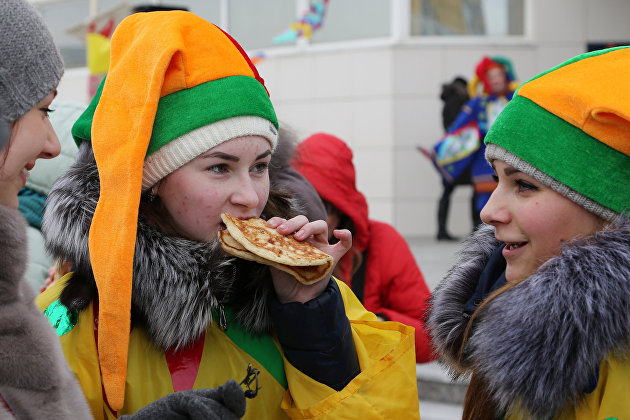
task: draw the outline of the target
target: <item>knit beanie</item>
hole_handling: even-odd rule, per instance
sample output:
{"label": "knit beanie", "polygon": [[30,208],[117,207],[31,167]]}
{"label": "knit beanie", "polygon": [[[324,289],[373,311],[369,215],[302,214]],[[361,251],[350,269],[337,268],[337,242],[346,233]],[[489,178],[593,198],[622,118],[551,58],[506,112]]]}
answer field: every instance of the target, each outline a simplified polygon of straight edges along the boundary
{"label": "knit beanie", "polygon": [[630,206],[630,137],[630,80],[627,76],[627,70],[630,66],[630,47],[619,47],[579,55],[537,76],[521,85],[510,102],[497,118],[485,138],[487,161],[499,159],[534,178],[593,213],[610,221],[619,214],[625,214]]}
{"label": "knit beanie", "polygon": [[91,224],[89,235],[89,254],[99,296],[98,354],[104,388],[108,404],[114,411],[123,407],[129,341],[132,275],[138,216],[141,191],[187,162],[211,148],[233,138],[248,135],[260,135],[267,139],[273,149],[277,140],[278,123],[262,78],[241,47],[221,29],[191,13],[182,10],[132,14],[120,23],[112,36],[109,73],[90,105],[73,126],[75,141],[91,140],[100,178],[100,196]]}
{"label": "knit beanie", "polygon": [[34,7],[25,0],[1,0],[0,6],[0,108],[3,112],[0,116],[5,122],[12,122],[20,118],[51,92],[58,85],[64,70],[61,56],[43,19]]}

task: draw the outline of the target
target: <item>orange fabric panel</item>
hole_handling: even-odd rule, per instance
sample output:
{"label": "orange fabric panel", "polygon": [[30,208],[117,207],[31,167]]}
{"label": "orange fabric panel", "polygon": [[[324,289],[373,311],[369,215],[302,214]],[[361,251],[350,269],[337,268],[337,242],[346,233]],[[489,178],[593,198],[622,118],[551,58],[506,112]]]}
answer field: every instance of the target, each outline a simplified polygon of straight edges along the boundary
{"label": "orange fabric panel", "polygon": [[[601,55],[595,55],[560,67],[521,86],[518,94],[531,100],[542,107],[611,147],[630,156],[630,142],[628,136],[630,132],[630,97],[617,94],[621,91],[630,89],[630,78],[624,76],[627,72],[630,55],[630,49],[621,49]],[[579,98],[572,93],[577,89],[581,90]],[[604,76],[611,73],[611,77]]]}

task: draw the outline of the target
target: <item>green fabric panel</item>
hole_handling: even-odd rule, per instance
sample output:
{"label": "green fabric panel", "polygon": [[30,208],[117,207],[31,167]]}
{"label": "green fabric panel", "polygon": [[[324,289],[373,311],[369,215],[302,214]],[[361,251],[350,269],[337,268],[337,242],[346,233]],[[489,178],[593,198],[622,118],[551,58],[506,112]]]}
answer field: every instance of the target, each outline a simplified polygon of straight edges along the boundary
{"label": "green fabric panel", "polygon": [[62,336],[72,330],[78,321],[78,311],[69,311],[59,300],[55,300],[52,304],[48,306],[44,312],[44,316],[48,318],[56,332],[58,336]]}
{"label": "green fabric panel", "polygon": [[91,140],[91,127],[95,111],[101,96],[106,77],[104,77],[89,105],[73,125],[71,132],[77,146],[80,147],[81,142],[87,140],[87,141]]}
{"label": "green fabric panel", "polygon": [[602,205],[620,213],[630,207],[630,184],[619,180],[630,179],[630,157],[609,147],[566,121],[550,113],[527,98],[520,96],[514,97],[498,117],[485,138],[485,144],[493,143],[509,151],[558,181]]}
{"label": "green fabric panel", "polygon": [[549,73],[554,71],[560,68],[582,60],[588,58],[608,53],[608,52],[621,49],[630,48],[630,46],[621,46],[608,49],[594,51],[582,54],[572,58],[554,67],[535,76],[526,82],[520,85],[515,92],[515,95],[519,95],[518,94],[520,87]]}
{"label": "green fabric panel", "polygon": [[192,88],[175,92],[160,99],[154,122],[152,135],[147,152],[147,156],[154,152],[172,140],[195,129],[229,118],[239,116],[258,116],[271,121],[278,129],[278,121],[264,86],[255,79],[248,76],[231,76],[201,84]]}
{"label": "green fabric panel", "polygon": [[[228,329],[225,333],[236,345],[255,359],[269,372],[284,389],[288,389],[288,385],[284,368],[284,361],[281,353],[273,340],[268,334],[260,337],[255,337],[245,331],[238,323],[234,322],[231,308],[225,308]],[[212,313],[215,323],[219,318],[218,313],[214,309]]]}

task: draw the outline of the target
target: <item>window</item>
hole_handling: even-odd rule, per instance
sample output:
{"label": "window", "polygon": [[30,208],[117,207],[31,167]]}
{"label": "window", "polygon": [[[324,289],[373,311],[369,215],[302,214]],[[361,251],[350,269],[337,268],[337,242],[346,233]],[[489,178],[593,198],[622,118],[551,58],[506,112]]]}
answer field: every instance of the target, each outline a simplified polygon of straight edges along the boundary
{"label": "window", "polygon": [[275,0],[271,1],[251,0],[228,1],[228,31],[242,46],[247,51],[271,47],[273,38],[287,29],[291,23],[296,20],[296,0]]}
{"label": "window", "polygon": [[389,37],[391,33],[390,23],[391,9],[391,1],[377,0],[329,0],[328,9],[324,18],[324,23],[320,29],[313,34],[312,43],[319,43]]}
{"label": "window", "polygon": [[[401,3],[391,0],[328,0],[321,26],[312,33],[311,44],[318,44],[369,39],[394,38],[398,35],[407,36],[517,36],[524,35],[524,4],[526,0],[409,0]],[[323,0],[167,0],[163,1],[135,0],[98,0],[98,12],[103,12],[121,7],[129,11],[134,7],[155,5],[169,7],[184,8],[224,28],[248,51],[296,45],[295,39],[282,42],[274,42],[274,38],[279,37],[308,12],[309,6]],[[30,0],[37,6],[49,26],[60,49],[67,67],[86,66],[85,41],[80,36],[68,34],[67,29],[86,21],[90,13],[88,0]],[[402,27],[403,34],[394,34],[399,28],[392,28],[392,13],[410,24],[410,30]],[[410,3],[410,9],[401,10],[397,8]]]}
{"label": "window", "polygon": [[499,36],[524,35],[524,0],[411,0],[411,35],[416,36],[472,35],[485,36]]}

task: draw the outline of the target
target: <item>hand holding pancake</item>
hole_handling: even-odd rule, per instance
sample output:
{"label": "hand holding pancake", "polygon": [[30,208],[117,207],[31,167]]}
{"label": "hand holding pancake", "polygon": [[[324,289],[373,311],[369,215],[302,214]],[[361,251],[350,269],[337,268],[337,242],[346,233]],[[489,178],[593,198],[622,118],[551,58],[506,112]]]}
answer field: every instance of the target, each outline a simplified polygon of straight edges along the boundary
{"label": "hand holding pancake", "polygon": [[286,235],[292,234],[297,241],[306,241],[332,257],[333,263],[325,275],[324,280],[311,285],[305,285],[297,282],[283,273],[272,270],[272,274],[274,285],[278,299],[282,302],[289,302],[294,301],[305,302],[319,296],[325,289],[336,264],[352,245],[352,234],[346,229],[334,231],[334,235],[340,241],[332,246],[328,242],[328,226],[325,221],[319,220],[311,222],[304,216],[298,216],[287,220],[278,217],[274,217],[268,220],[267,225],[276,228],[279,233]]}
{"label": "hand holding pancake", "polygon": [[260,218],[238,219],[225,213],[221,215],[227,229],[217,232],[223,249],[229,254],[270,266],[275,289],[279,299],[283,302],[294,301],[304,302],[318,296],[326,287],[335,264],[352,245],[351,233],[347,230],[335,231],[335,235],[341,242],[329,246],[327,238],[328,228],[326,222],[322,221],[309,222],[305,216],[298,216],[289,220],[275,217],[266,222]]}

